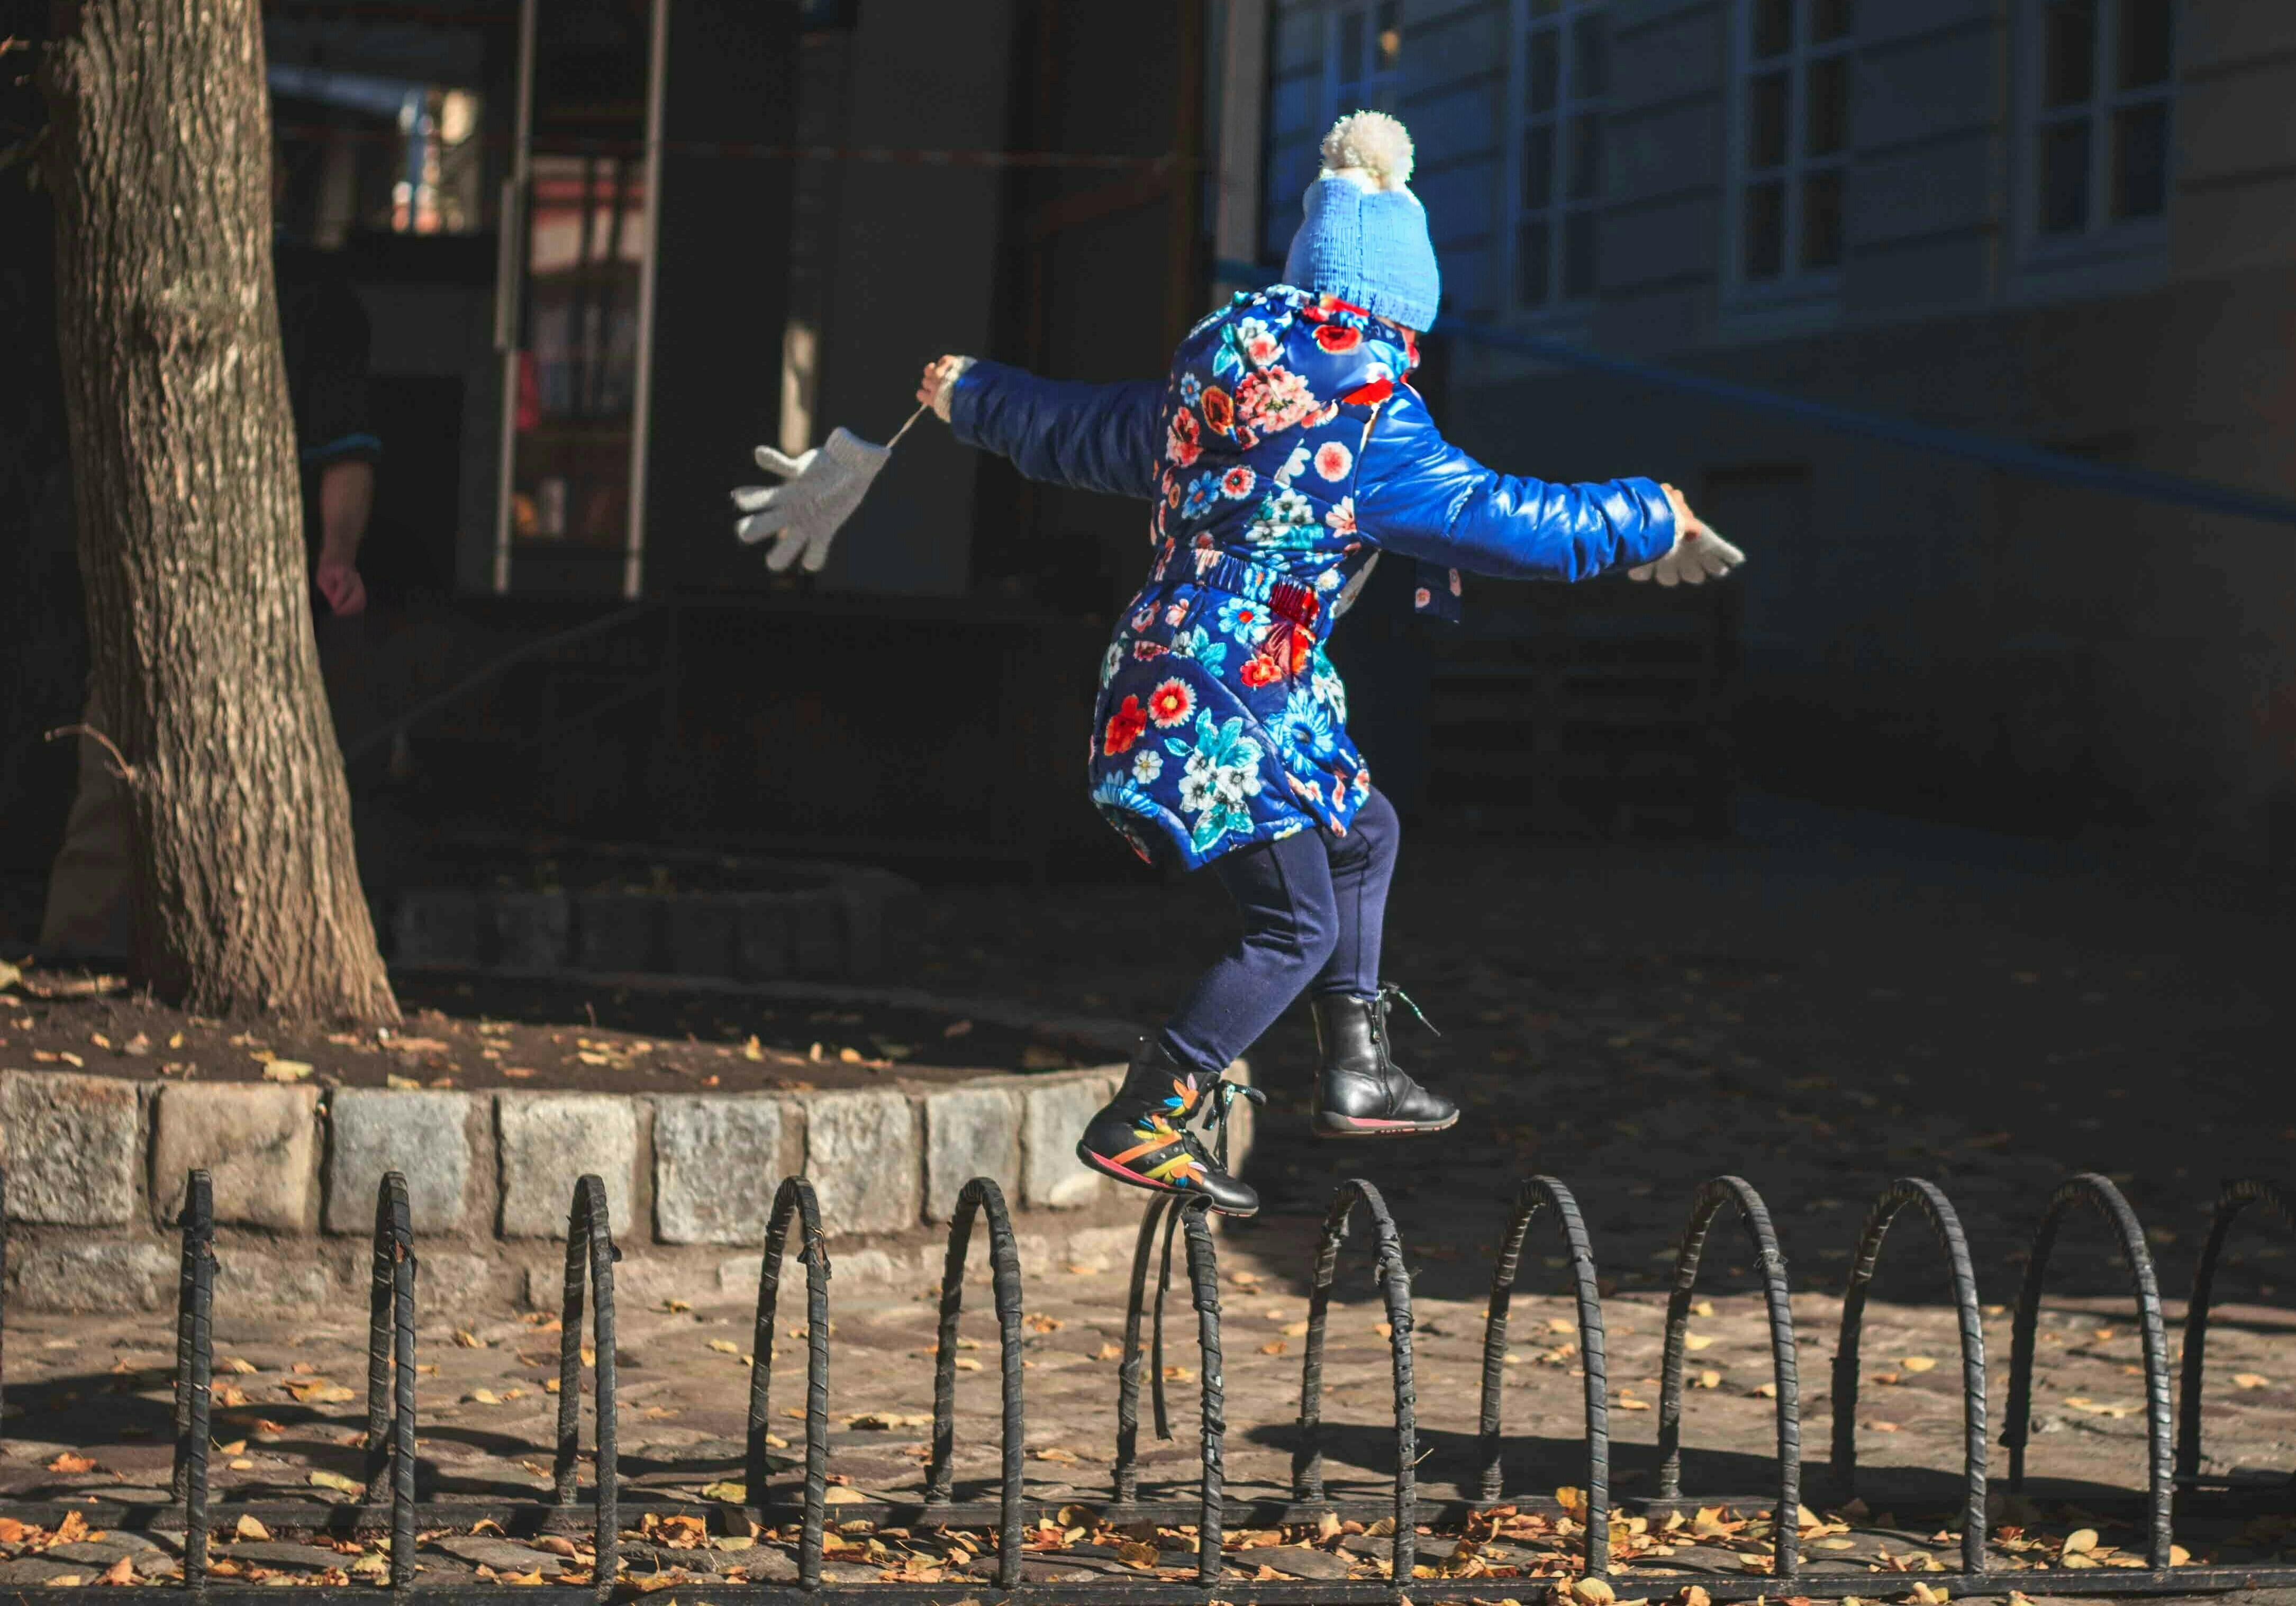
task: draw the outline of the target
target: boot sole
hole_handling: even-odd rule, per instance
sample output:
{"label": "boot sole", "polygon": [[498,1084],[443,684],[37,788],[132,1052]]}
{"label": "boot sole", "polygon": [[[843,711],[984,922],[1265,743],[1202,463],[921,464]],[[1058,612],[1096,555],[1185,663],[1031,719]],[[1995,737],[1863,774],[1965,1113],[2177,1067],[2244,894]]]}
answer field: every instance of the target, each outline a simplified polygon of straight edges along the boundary
{"label": "boot sole", "polygon": [[1318,1111],[1312,1124],[1312,1135],[1317,1138],[1335,1140],[1394,1138],[1437,1133],[1456,1126],[1459,1118],[1456,1112],[1440,1122],[1426,1123],[1371,1118],[1351,1118]]}
{"label": "boot sole", "polygon": [[1241,1218],[1258,1214],[1258,1205],[1246,1211],[1223,1208],[1198,1190],[1179,1188],[1154,1180],[1103,1158],[1079,1143],[1075,1150],[1078,1159],[1089,1168],[1122,1184],[1148,1192],[1187,1198],[1204,1198],[1215,1212]]}

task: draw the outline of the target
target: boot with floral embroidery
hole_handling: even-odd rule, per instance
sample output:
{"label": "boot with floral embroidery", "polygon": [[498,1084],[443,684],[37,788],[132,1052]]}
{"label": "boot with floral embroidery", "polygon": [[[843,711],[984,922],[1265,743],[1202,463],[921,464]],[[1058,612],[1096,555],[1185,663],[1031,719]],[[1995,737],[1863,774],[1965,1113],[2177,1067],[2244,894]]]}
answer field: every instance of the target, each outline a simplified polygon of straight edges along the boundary
{"label": "boot with floral embroidery", "polygon": [[1394,1064],[1390,1056],[1388,1019],[1392,1000],[1401,996],[1399,988],[1386,987],[1374,998],[1330,994],[1313,999],[1312,1009],[1323,1064],[1312,1131],[1319,1137],[1370,1137],[1406,1135],[1445,1130],[1456,1123],[1459,1112],[1455,1102],[1426,1089]]}
{"label": "boot with floral embroidery", "polygon": [[[1245,1217],[1258,1211],[1257,1192],[1228,1174],[1189,1124],[1210,1098],[1215,1117],[1224,1120],[1230,1094],[1216,1091],[1231,1085],[1181,1066],[1158,1040],[1145,1039],[1136,1053],[1126,1079],[1111,1102],[1093,1118],[1077,1145],[1078,1157],[1086,1166],[1132,1186],[1209,1200],[1212,1209]],[[1253,1091],[1235,1086],[1234,1091],[1252,1097]]]}

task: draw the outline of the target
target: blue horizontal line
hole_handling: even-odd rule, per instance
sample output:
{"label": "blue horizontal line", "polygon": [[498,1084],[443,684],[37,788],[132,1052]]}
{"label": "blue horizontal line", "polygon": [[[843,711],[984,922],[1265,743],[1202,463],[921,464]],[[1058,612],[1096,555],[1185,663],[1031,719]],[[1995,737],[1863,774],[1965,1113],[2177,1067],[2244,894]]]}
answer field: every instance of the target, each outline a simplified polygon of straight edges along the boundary
{"label": "blue horizontal line", "polygon": [[[2296,527],[2296,500],[2175,474],[2098,463],[1999,437],[1872,413],[1633,358],[1602,353],[1561,340],[1473,322],[1446,321],[1443,332],[1562,365],[1600,373],[1742,407],[1781,414],[1815,426],[1983,463],[2021,475],[2108,493]],[[1253,283],[1264,281],[1269,270],[1240,261],[1217,263],[1215,274],[1223,283]]]}

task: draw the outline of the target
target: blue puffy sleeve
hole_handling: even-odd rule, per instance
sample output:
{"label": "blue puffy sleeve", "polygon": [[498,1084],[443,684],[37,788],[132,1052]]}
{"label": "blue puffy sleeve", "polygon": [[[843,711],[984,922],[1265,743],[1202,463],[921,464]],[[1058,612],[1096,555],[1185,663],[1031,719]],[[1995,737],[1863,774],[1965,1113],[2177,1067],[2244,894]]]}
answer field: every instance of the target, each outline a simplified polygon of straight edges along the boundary
{"label": "blue puffy sleeve", "polygon": [[1004,365],[978,359],[960,374],[949,403],[951,430],[961,443],[1004,455],[1028,478],[1077,488],[1146,499],[1153,497],[1162,455],[1158,418],[1167,385],[1162,380],[1104,385],[1049,381]]}
{"label": "blue puffy sleeve", "polygon": [[1677,520],[1660,485],[1642,478],[1571,485],[1499,474],[1445,441],[1416,394],[1399,387],[1378,411],[1358,465],[1355,509],[1358,531],[1377,545],[1439,567],[1511,578],[1581,579],[1615,567],[1644,564],[1665,554],[1674,544]]}

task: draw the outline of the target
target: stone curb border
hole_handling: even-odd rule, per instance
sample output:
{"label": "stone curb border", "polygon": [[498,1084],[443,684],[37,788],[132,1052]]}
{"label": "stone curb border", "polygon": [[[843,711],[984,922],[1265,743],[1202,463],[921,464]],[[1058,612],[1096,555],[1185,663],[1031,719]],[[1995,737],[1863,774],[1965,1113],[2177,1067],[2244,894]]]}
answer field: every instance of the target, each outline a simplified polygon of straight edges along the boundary
{"label": "stone curb border", "polygon": [[[800,1171],[813,1180],[844,1282],[937,1279],[939,1232],[964,1183],[977,1175],[996,1178],[1047,1255],[1095,1260],[1120,1251],[1130,1196],[1075,1160],[1074,1137],[1124,1074],[1112,1064],[1076,1071],[987,1074],[959,1082],[757,1094],[332,1089],[257,1083],[146,1083],[89,1073],[0,1069],[0,1138],[4,1138],[9,1299],[20,1307],[66,1310],[160,1309],[175,1297],[176,1224],[187,1170],[209,1170],[232,1297],[270,1307],[314,1308],[360,1291],[376,1186],[386,1170],[405,1174],[431,1299],[554,1299],[567,1203],[581,1175],[603,1176],[632,1286],[683,1294],[754,1288],[755,1256],[779,1178]],[[577,972],[590,985],[929,1009],[1059,1034],[1103,1049],[1128,1048],[1136,1032],[1119,1021],[1037,1017],[1004,1002],[943,998],[922,992]],[[1239,1164],[1250,1142],[1249,1106],[1239,1102],[1231,1146]]]}

